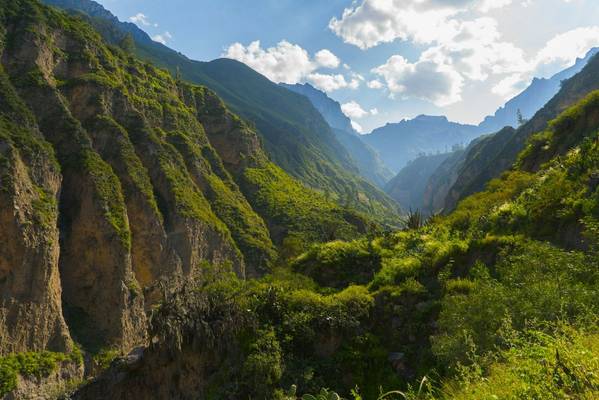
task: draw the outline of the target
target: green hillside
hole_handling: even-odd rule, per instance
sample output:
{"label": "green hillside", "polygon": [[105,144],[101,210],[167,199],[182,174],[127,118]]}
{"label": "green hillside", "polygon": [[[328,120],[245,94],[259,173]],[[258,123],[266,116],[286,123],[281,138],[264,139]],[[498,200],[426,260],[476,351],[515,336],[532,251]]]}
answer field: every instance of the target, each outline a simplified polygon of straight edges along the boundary
{"label": "green hillside", "polygon": [[[376,238],[317,245],[283,269],[261,281],[244,284],[234,279],[227,283],[215,282],[199,290],[207,297],[201,301],[184,295],[179,299],[192,305],[225,295],[233,289],[241,293],[228,303],[227,326],[239,333],[210,345],[215,353],[227,340],[226,355],[242,351],[244,362],[229,366],[225,373],[209,375],[206,392],[216,397],[295,398],[299,393],[320,393],[319,398],[335,398],[335,392],[350,398],[375,398],[391,389],[385,398],[415,399],[546,398],[595,398],[599,393],[599,355],[597,321],[599,286],[599,180],[599,138],[597,134],[597,93],[593,93],[555,119],[548,130],[533,137],[513,170],[489,184],[486,190],[462,201],[456,211],[445,217],[427,221],[411,220],[411,229]],[[166,351],[194,352],[191,343],[204,342],[215,334],[205,330],[198,336],[183,325],[174,329],[182,337],[175,347],[169,325],[179,313],[177,304],[171,304],[162,311],[156,333],[163,340],[152,357]],[[81,399],[110,394],[121,398],[150,389],[142,384],[126,381],[107,390],[95,383],[81,390]],[[181,379],[189,383],[193,377],[184,373]],[[152,377],[149,364],[141,367]],[[188,360],[188,368],[198,364]]]}
{"label": "green hillside", "polygon": [[338,141],[328,125],[320,114],[305,97],[279,86],[240,62],[228,59],[219,59],[209,62],[194,61],[159,43],[152,41],[148,35],[132,24],[120,22],[95,2],[88,0],[79,1],[67,0],[44,0],[45,3],[89,15],[89,21],[109,43],[119,45],[128,38],[133,39],[134,45],[132,49],[140,58],[168,70],[174,75],[178,74],[185,80],[208,87],[224,100],[233,111],[252,124],[261,137],[265,150],[273,162],[308,186],[330,195],[336,201],[345,205],[349,204],[358,210],[367,213],[383,222],[394,224],[397,220],[397,205],[381,190],[359,176],[359,171],[343,146]]}

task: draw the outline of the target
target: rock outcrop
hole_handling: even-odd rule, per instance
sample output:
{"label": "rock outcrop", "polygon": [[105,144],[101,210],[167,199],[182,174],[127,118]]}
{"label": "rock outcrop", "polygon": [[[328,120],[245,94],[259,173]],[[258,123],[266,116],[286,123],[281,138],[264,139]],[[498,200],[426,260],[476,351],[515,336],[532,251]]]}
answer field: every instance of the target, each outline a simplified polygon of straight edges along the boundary
{"label": "rock outcrop", "polygon": [[87,22],[31,0],[0,0],[0,224],[0,354],[33,350],[69,351],[74,338],[86,350],[95,351],[108,347],[125,351],[147,342],[147,311],[169,290],[198,275],[206,263],[229,266],[239,277],[256,276],[267,272],[277,256],[275,243],[280,245],[288,235],[326,241],[332,233],[321,231],[319,220],[336,221],[335,234],[342,239],[352,237],[365,229],[365,221],[308,189],[270,162],[255,131],[230,111],[214,93],[203,87],[190,85],[152,66],[139,61],[121,48],[107,45]]}

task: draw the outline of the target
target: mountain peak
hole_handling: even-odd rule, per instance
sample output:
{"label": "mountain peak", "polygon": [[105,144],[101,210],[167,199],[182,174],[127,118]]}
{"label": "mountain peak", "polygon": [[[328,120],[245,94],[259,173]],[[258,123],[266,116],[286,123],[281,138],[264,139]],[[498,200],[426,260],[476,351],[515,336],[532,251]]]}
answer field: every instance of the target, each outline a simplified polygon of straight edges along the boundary
{"label": "mountain peak", "polygon": [[436,116],[422,114],[420,115],[419,115],[413,119],[414,121],[431,122],[449,122],[448,118],[447,117],[442,115]]}

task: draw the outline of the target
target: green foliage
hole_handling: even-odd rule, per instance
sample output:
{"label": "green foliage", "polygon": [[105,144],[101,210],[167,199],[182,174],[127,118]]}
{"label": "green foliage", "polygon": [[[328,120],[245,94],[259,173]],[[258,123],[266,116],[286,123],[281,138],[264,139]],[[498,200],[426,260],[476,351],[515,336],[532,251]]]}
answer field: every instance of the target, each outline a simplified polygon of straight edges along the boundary
{"label": "green foliage", "polygon": [[[529,323],[554,322],[558,319],[573,321],[595,315],[599,311],[595,300],[599,294],[598,259],[575,252],[567,252],[546,244],[526,242],[508,252],[504,250],[499,256],[499,261],[490,272],[482,263],[471,269],[469,281],[459,280],[462,290],[456,290],[457,281],[448,281],[447,294],[443,299],[439,322],[440,331],[433,340],[433,351],[448,365],[465,362],[471,343],[483,355],[502,345],[499,334],[506,320],[516,329],[523,330]],[[463,290],[464,282],[468,282],[467,290]]]}
{"label": "green foliage", "polygon": [[267,331],[259,330],[256,333],[257,338],[251,345],[244,363],[242,371],[242,378],[244,383],[247,387],[246,391],[252,398],[268,398],[277,386],[283,374],[282,355],[281,348],[274,331],[271,329]]}
{"label": "green foliage", "polygon": [[588,332],[561,325],[553,332],[548,333],[541,331],[528,329],[521,333],[513,331],[508,339],[509,346],[494,359],[482,360],[485,373],[483,377],[479,368],[464,368],[458,381],[446,381],[440,391],[445,394],[437,398],[462,400],[471,399],[542,399],[593,399],[599,397],[599,337],[596,332]]}
{"label": "green foliage", "polygon": [[380,268],[381,259],[373,247],[371,241],[365,240],[350,242],[336,241],[321,245],[316,245],[309,251],[293,261],[292,266],[295,270],[312,278],[321,286],[331,286],[337,288],[347,287],[351,284],[367,284]]}
{"label": "green foliage", "polygon": [[318,194],[305,188],[297,181],[286,174],[279,168],[271,163],[264,163],[260,166],[245,169],[242,180],[241,189],[255,206],[260,214],[269,217],[274,242],[280,244],[287,237],[298,237],[306,245],[312,242],[338,239],[348,239],[356,236],[359,230],[365,231],[366,225],[361,216],[350,214],[337,205]]}
{"label": "green foliage", "polygon": [[45,351],[41,352],[32,352],[12,354],[0,358],[0,396],[3,396],[16,388],[18,375],[35,377],[40,378],[45,377],[56,371],[60,363],[70,360],[70,361],[81,362],[80,354],[77,350],[71,354],[59,353]]}
{"label": "green foliage", "polygon": [[95,364],[99,370],[104,370],[111,366],[111,362],[121,355],[120,351],[115,349],[106,348],[102,349],[93,356],[93,360]]}
{"label": "green foliage", "polygon": [[131,234],[127,217],[125,204],[122,190],[120,182],[110,166],[95,152],[90,150],[83,153],[81,162],[84,169],[90,176],[95,186],[96,194],[102,203],[102,208],[104,211],[106,219],[111,225],[122,242],[128,249],[131,245]]}

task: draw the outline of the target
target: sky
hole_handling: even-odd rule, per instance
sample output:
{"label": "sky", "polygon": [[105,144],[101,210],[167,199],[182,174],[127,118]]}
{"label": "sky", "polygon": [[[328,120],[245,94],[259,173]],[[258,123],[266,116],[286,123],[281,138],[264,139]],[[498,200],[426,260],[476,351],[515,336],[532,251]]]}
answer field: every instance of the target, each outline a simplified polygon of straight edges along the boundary
{"label": "sky", "polygon": [[245,63],[275,82],[312,84],[342,104],[342,109],[359,131],[366,133],[382,125],[423,114],[447,116],[451,121],[476,124],[526,87],[534,77],[548,77],[571,65],[593,47],[599,46],[599,0],[97,0],[123,21],[133,22],[157,40],[195,60],[207,61],[221,57],[233,58]]}

